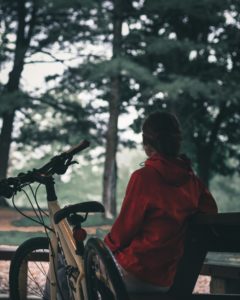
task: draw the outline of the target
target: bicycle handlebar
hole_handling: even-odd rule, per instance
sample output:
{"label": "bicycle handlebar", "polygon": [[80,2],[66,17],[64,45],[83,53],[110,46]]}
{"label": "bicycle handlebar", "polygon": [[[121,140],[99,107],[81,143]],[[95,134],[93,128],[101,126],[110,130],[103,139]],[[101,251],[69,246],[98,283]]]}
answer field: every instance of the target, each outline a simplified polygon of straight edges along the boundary
{"label": "bicycle handlebar", "polygon": [[0,196],[3,196],[7,198],[11,197],[25,185],[35,182],[40,182],[40,177],[49,176],[56,174],[60,175],[65,173],[70,165],[77,162],[72,161],[73,156],[78,153],[87,148],[90,144],[90,142],[84,139],[83,141],[64,152],[60,154],[55,156],[45,165],[38,169],[34,169],[25,173],[20,173],[15,177],[11,177],[4,179],[0,180]]}
{"label": "bicycle handlebar", "polygon": [[80,152],[88,147],[89,147],[90,143],[89,141],[85,140],[83,140],[83,141],[69,149],[68,151],[64,152],[65,153],[66,153],[73,156],[74,155]]}
{"label": "bicycle handlebar", "polygon": [[[37,169],[38,173],[50,173],[53,168],[55,172],[54,173],[60,174],[64,174],[66,171],[65,166],[66,161],[69,160],[71,161],[74,155],[78,153],[87,148],[90,144],[90,142],[86,140],[83,140],[83,141],[64,152],[59,155],[53,157],[49,162],[39,169],[38,170]],[[62,166],[65,170],[60,170],[61,168]],[[67,168],[69,165],[68,163]]]}

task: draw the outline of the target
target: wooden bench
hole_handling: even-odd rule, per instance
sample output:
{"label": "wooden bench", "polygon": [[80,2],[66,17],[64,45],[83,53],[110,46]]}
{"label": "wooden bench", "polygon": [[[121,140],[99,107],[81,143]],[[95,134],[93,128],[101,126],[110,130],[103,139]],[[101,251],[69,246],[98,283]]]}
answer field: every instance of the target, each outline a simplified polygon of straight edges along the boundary
{"label": "wooden bench", "polygon": [[240,253],[229,253],[209,252],[204,262],[203,268],[201,270],[201,274],[211,276],[210,289],[210,293],[222,293],[220,294],[229,293],[240,293]]}
{"label": "wooden bench", "polygon": [[169,292],[163,294],[159,293],[149,294],[134,294],[130,295],[130,300],[184,300],[201,299],[205,300],[212,299],[216,300],[221,299],[221,300],[236,299],[240,300],[240,294],[193,294],[193,290],[198,277],[201,272],[208,251],[222,253],[229,252],[240,253],[240,213],[221,213],[223,214],[211,215],[200,215],[193,217],[189,224],[186,240],[184,254],[179,264],[174,283]]}

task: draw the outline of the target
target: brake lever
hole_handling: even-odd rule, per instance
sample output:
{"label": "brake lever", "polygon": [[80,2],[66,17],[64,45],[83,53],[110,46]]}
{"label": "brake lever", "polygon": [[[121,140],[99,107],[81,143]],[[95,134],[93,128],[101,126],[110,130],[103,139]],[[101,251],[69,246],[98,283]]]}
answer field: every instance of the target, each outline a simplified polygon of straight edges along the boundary
{"label": "brake lever", "polygon": [[0,185],[0,196],[6,197],[7,198],[11,198],[15,193],[15,192],[14,188],[10,186],[4,182],[1,182]]}
{"label": "brake lever", "polygon": [[68,166],[75,164],[80,164],[76,161],[70,161],[72,162],[68,163]]}
{"label": "brake lever", "polygon": [[56,174],[61,175],[65,174],[65,173],[70,165],[77,164],[79,163],[76,161],[69,161],[68,163],[67,161],[65,165],[58,166],[54,168],[56,169],[54,170]]}

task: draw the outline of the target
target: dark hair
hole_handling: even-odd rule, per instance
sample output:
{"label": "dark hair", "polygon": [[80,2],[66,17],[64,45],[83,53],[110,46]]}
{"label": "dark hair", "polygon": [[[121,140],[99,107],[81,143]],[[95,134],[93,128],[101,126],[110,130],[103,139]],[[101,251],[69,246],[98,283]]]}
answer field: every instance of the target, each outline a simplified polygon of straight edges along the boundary
{"label": "dark hair", "polygon": [[143,135],[143,144],[152,146],[157,152],[161,153],[166,156],[173,157],[177,157],[179,153],[181,145],[181,129],[180,124],[177,118],[174,114],[166,112],[156,111],[158,112],[151,113],[145,120],[142,127]]}

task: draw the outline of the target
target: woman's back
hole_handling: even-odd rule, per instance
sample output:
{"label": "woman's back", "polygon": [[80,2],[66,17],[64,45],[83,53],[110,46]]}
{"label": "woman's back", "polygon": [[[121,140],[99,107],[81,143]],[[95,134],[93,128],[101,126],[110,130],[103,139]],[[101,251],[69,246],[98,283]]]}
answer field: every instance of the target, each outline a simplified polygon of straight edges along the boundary
{"label": "woman's back", "polygon": [[183,248],[188,217],[198,212],[211,213],[217,212],[216,203],[211,195],[193,172],[189,160],[184,155],[179,155],[182,136],[179,122],[173,114],[162,112],[157,112],[150,115],[143,124],[143,146],[148,157],[144,167],[134,172],[131,177],[127,188],[121,211],[105,241],[114,254],[121,267],[129,274],[135,276],[140,282],[136,281],[138,289],[143,290],[141,282],[148,283],[158,287],[170,287],[173,282],[178,263],[183,253]]}
{"label": "woman's back", "polygon": [[[169,160],[159,154],[155,154],[147,160],[144,167],[134,172],[130,180],[120,214],[112,228],[110,236],[107,236],[105,240],[112,251],[117,251],[115,255],[118,261],[122,267],[142,280],[160,286],[171,286],[176,271],[177,265],[183,253],[183,246],[185,234],[187,218],[198,211],[207,212],[216,212],[216,206],[212,197],[203,187],[191,169],[189,161],[185,158]],[[201,200],[203,196],[206,201],[202,202]]]}

